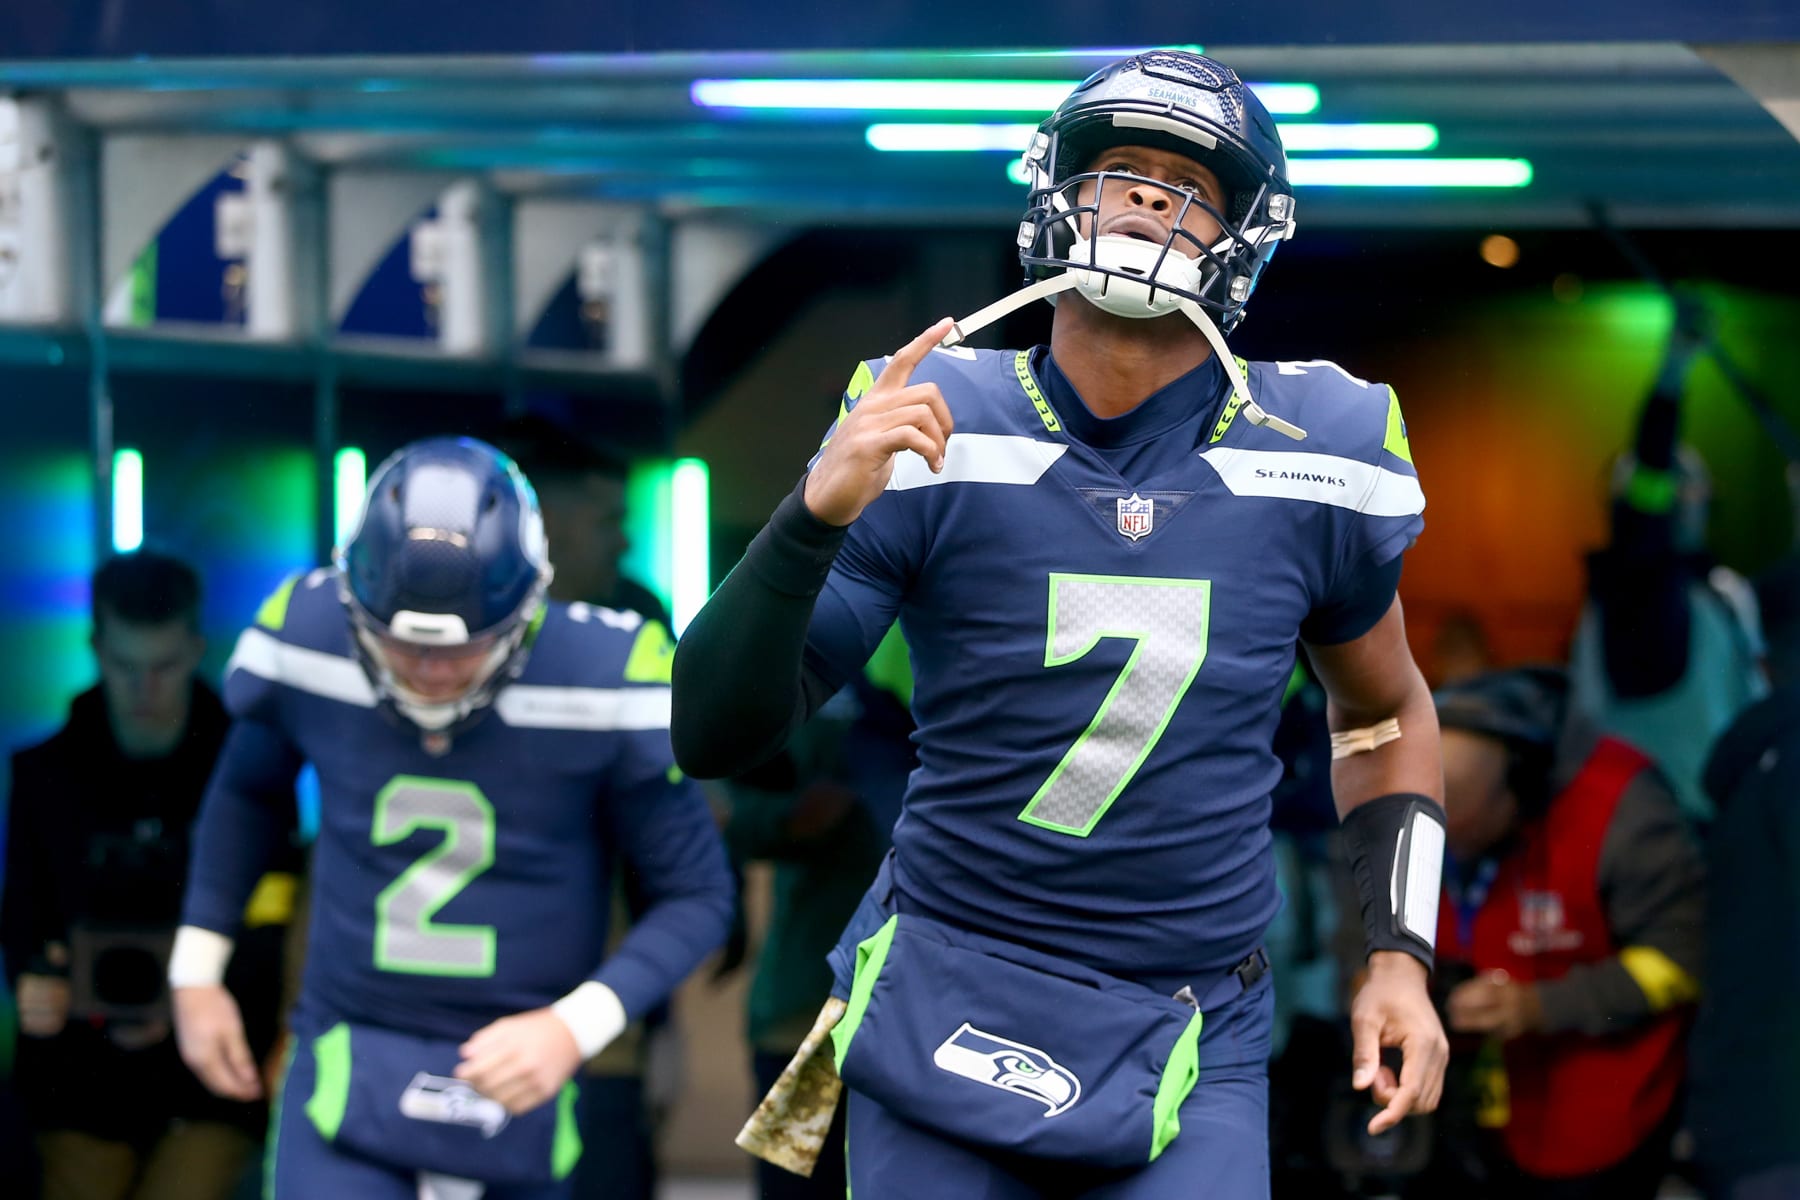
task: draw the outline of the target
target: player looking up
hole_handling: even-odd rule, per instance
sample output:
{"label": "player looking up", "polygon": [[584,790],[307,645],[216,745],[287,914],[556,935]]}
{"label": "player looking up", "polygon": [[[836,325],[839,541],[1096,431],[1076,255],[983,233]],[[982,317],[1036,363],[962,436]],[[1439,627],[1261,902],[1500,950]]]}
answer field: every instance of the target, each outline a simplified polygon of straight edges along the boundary
{"label": "player looking up", "polygon": [[[1427,994],[1442,856],[1442,780],[1433,703],[1405,642],[1396,581],[1424,505],[1395,394],[1326,362],[1236,363],[1223,344],[1295,214],[1278,133],[1265,108],[1229,68],[1196,54],[1159,50],[1130,56],[1089,77],[1040,127],[1025,157],[1033,185],[1018,240],[1031,286],[959,323],[939,321],[894,355],[858,366],[822,451],[687,633],[676,657],[672,732],[678,761],[696,776],[730,775],[759,761],[860,666],[896,617],[913,652],[920,769],[911,776],[889,861],[834,955],[844,1012],[831,1035],[849,1100],[848,1168],[856,1195],[1132,1196],[1268,1194],[1266,1070],[1272,1005],[1261,938],[1279,902],[1268,825],[1280,702],[1301,642],[1330,699],[1336,801],[1353,851],[1369,940],[1368,981],[1354,1001],[1354,1086],[1373,1090],[1376,1132],[1437,1103],[1446,1043]],[[966,349],[962,336],[1031,298],[1057,296],[1051,346],[1016,352]]]}
{"label": "player looking up", "polygon": [[[319,772],[322,819],[313,861],[311,932],[271,1170],[275,1198],[337,1196],[374,1200],[485,1193],[492,1200],[561,1197],[581,1147],[575,1133],[576,1067],[667,994],[725,936],[734,892],[714,824],[698,788],[673,766],[667,740],[671,641],[663,628],[632,613],[545,600],[551,570],[534,494],[513,463],[481,441],[438,438],[405,446],[375,471],[357,528],[334,566],[285,583],[241,637],[225,681],[235,723],[203,804],[184,918],[170,966],[183,1058],[219,1094],[247,1099],[258,1092],[236,1007],[217,981],[274,826],[267,800],[307,762]],[[621,860],[640,875],[648,910],[605,961],[611,865]]]}

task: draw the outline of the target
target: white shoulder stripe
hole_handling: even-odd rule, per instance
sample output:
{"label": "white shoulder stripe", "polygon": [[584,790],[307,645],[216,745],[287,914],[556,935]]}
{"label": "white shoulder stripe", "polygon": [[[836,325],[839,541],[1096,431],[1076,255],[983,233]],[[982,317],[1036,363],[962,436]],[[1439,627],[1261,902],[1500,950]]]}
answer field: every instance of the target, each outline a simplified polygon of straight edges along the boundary
{"label": "white shoulder stripe", "polygon": [[494,700],[495,711],[502,721],[514,727],[592,731],[668,729],[670,723],[671,689],[665,686],[618,688],[586,688],[512,684],[502,689]]}
{"label": "white shoulder stripe", "polygon": [[906,490],[949,483],[988,483],[1026,485],[1035,484],[1067,450],[1066,444],[1043,441],[1019,435],[952,434],[947,442],[944,471],[940,474],[933,474],[923,457],[912,451],[905,451],[896,456],[894,471],[887,486],[888,490]]}
{"label": "white shoulder stripe", "polygon": [[329,699],[371,709],[377,703],[374,691],[360,664],[351,659],[284,643],[263,629],[253,626],[241,634],[226,670],[227,676],[235,669]]}
{"label": "white shoulder stripe", "polygon": [[1216,447],[1199,455],[1213,467],[1233,495],[1278,498],[1328,504],[1379,517],[1399,517],[1420,514],[1426,503],[1418,478],[1371,464],[1337,456],[1296,451],[1271,451]]}

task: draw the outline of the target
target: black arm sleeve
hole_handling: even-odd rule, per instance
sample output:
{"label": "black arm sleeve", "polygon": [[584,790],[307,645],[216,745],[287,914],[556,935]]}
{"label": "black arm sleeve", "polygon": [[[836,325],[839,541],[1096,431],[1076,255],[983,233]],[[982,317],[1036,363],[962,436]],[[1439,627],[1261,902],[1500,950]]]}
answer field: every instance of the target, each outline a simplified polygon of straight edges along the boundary
{"label": "black arm sleeve", "polygon": [[699,779],[734,776],[767,760],[843,683],[832,678],[822,662],[806,654],[806,636],[816,601],[847,531],[814,518],[801,499],[804,480],[784,499],[734,569],[683,633],[673,662],[671,740],[680,769]]}

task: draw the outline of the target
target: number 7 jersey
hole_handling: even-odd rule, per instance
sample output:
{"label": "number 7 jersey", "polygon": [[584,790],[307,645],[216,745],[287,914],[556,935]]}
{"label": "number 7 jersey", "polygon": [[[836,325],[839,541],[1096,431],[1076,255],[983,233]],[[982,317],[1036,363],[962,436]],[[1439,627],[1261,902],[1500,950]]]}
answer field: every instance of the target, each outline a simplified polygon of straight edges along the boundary
{"label": "number 7 jersey", "polygon": [[[956,423],[940,475],[910,451],[899,454],[889,486],[851,528],[814,613],[807,653],[828,676],[848,675],[897,616],[914,658],[918,759],[895,834],[894,882],[903,906],[1146,983],[1186,980],[1233,965],[1257,946],[1279,902],[1270,848],[1268,796],[1282,773],[1271,743],[1303,626],[1417,538],[1424,503],[1395,394],[1323,362],[1245,364],[1258,403],[1309,432],[1299,443],[1243,420],[1222,369],[1210,360],[1124,417],[1104,422],[1087,411],[1044,352],[956,350],[930,353],[911,379],[939,384]],[[860,366],[844,401],[850,410],[884,364]]]}

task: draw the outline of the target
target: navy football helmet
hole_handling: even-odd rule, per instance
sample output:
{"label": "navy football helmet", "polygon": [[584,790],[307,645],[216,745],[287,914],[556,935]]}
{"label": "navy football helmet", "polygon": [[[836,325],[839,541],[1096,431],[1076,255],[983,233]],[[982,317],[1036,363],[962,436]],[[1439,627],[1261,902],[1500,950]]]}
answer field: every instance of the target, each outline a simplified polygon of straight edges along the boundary
{"label": "navy football helmet", "polygon": [[[1078,291],[1099,307],[1125,317],[1155,317],[1179,310],[1186,299],[1206,309],[1226,334],[1237,324],[1263,270],[1280,242],[1294,234],[1294,200],[1286,176],[1286,161],[1277,126],[1260,101],[1229,67],[1191,51],[1153,50],[1122,59],[1089,76],[1038,128],[1023,158],[1031,189],[1017,239],[1028,282],[1073,270]],[[1200,197],[1139,176],[1087,168],[1105,148],[1139,144],[1177,152],[1210,168],[1228,193],[1224,212]],[[1088,237],[1103,192],[1136,184],[1168,190],[1182,206],[1163,245],[1121,236]],[[1199,206],[1221,224],[1220,239],[1208,246],[1181,228],[1190,206]],[[1090,202],[1081,204],[1081,188],[1093,183]]]}
{"label": "navy football helmet", "polygon": [[[489,445],[470,438],[431,438],[404,446],[381,464],[372,476],[355,530],[338,553],[341,594],[354,628],[357,653],[383,701],[427,733],[453,733],[488,703],[501,685],[523,667],[529,631],[543,608],[552,572],[536,495],[514,462]],[[456,662],[454,694],[423,690],[417,678],[434,658]]]}

